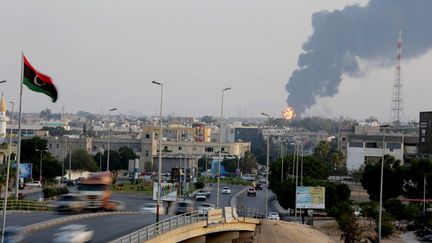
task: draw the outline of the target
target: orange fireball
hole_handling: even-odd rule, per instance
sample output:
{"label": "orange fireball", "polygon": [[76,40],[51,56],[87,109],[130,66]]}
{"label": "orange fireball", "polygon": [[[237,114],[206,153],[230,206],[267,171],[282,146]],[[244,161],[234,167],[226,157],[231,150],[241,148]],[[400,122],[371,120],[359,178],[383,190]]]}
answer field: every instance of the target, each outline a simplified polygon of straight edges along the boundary
{"label": "orange fireball", "polygon": [[294,118],[295,116],[295,111],[293,107],[288,106],[287,108],[282,111],[282,117],[286,119],[286,120],[290,120]]}

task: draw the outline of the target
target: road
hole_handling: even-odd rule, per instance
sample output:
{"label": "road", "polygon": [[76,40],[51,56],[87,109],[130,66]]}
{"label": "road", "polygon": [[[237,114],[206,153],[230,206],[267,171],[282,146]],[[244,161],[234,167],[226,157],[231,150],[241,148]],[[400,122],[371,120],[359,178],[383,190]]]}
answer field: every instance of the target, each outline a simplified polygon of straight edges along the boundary
{"label": "road", "polygon": [[[132,232],[147,225],[154,223],[155,219],[155,214],[125,214],[123,215],[113,215],[74,220],[72,224],[83,224],[88,225],[91,229],[95,231],[95,235],[94,242],[106,242],[127,234]],[[24,226],[30,224],[47,220],[57,217],[67,216],[69,215],[60,215],[53,213],[37,213],[41,216],[30,214],[22,214],[11,217],[8,216],[8,225],[20,225]],[[142,204],[151,200],[150,196],[140,196],[124,194],[114,194],[112,199],[123,201],[126,205],[126,210],[131,211],[138,210]],[[29,242],[50,242],[54,234],[62,227],[72,222],[61,224],[39,231],[27,236],[26,241]],[[220,195],[220,207],[230,206],[231,199],[236,193],[245,188],[245,186],[235,185],[230,185],[231,190],[231,194]],[[206,201],[216,205],[216,184],[213,184],[210,190],[212,192],[211,197]],[[220,188],[227,185],[221,184]],[[166,219],[167,216],[161,217]],[[188,198],[192,200],[194,198]]]}
{"label": "road", "polygon": [[[94,230],[95,234],[92,242],[106,242],[113,240],[129,233],[137,230],[147,225],[154,223],[155,219],[153,214],[139,214],[133,215],[127,214],[125,215],[112,215],[100,217],[95,217],[74,221],[73,224],[83,224],[89,226],[89,228]],[[50,242],[58,230],[69,223],[65,224],[60,224],[45,230],[39,231],[29,235],[25,238],[27,242]],[[165,215],[162,219],[167,217]]]}
{"label": "road", "polygon": [[[247,193],[242,193],[238,198],[238,202],[237,206],[240,207],[253,208],[257,209],[261,212],[265,212],[265,204],[266,200],[265,195],[265,188],[262,190],[257,190],[256,197],[248,196],[247,197]],[[268,204],[268,212],[274,211],[276,210],[272,207],[270,201]],[[268,198],[272,198],[274,194],[270,189],[268,192]]]}
{"label": "road", "polygon": [[39,222],[48,220],[65,216],[69,216],[67,215],[63,215],[57,214],[53,212],[26,212],[22,213],[8,213],[7,216],[7,226],[24,226],[32,224]]}

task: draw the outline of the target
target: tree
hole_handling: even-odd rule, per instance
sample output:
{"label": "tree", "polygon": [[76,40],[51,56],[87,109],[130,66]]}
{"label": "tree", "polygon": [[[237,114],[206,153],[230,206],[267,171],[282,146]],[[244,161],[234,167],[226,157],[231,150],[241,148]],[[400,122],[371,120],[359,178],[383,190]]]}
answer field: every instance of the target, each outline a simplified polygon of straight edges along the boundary
{"label": "tree", "polygon": [[244,156],[240,161],[240,170],[244,173],[251,173],[258,168],[257,160],[254,154],[248,151],[246,151]]}
{"label": "tree", "polygon": [[[200,171],[204,171],[207,169],[205,168],[209,169],[211,168],[211,164],[209,159],[207,158],[209,157],[203,156],[202,157],[198,159],[198,170]],[[206,166],[206,160],[207,161],[207,168]]]}
{"label": "tree", "polygon": [[217,119],[211,116],[205,115],[207,116],[203,116],[201,119],[201,122],[208,124],[215,124],[217,123]]}
{"label": "tree", "polygon": [[238,165],[238,159],[236,158],[234,159],[224,159],[221,164],[223,165],[221,166],[224,166],[225,171],[229,172],[230,173],[235,173]]}
{"label": "tree", "polygon": [[48,131],[49,135],[52,136],[59,136],[59,137],[63,136],[66,132],[64,128],[62,127],[49,127],[45,126],[40,130],[44,131]]}
{"label": "tree", "polygon": [[128,170],[129,160],[134,160],[139,158],[133,150],[126,146],[124,146],[119,148],[118,152],[120,156],[120,159],[119,164],[114,167],[114,169],[123,170]]}
{"label": "tree", "polygon": [[326,141],[320,141],[318,145],[315,147],[314,154],[318,159],[324,162],[328,162],[329,155],[330,149],[330,143]]}
{"label": "tree", "polygon": [[353,243],[360,242],[361,238],[361,230],[355,216],[352,212],[352,210],[350,211],[344,212],[337,218],[338,226],[339,224],[339,229],[342,231],[341,238],[345,243]]}
{"label": "tree", "polygon": [[[383,202],[391,198],[395,198],[403,193],[402,187],[404,183],[403,179],[400,172],[401,170],[399,165],[399,161],[396,161],[393,156],[385,155],[384,163],[383,178]],[[361,179],[362,186],[366,189],[368,193],[371,200],[379,201],[380,186],[381,170],[381,162],[377,163],[370,163],[366,165]]]}
{"label": "tree", "polygon": [[77,149],[72,152],[71,159],[71,166],[73,170],[78,170],[95,172],[98,168],[92,156],[90,156],[86,150],[82,149]]}

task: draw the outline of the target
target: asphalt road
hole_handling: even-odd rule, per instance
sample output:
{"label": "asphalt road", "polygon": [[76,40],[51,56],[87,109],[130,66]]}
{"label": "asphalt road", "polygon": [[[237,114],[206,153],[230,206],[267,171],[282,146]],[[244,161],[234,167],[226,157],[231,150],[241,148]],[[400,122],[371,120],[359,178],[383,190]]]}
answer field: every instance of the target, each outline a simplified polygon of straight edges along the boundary
{"label": "asphalt road", "polygon": [[[252,208],[257,209],[261,212],[265,212],[265,204],[266,200],[265,195],[265,188],[262,190],[257,190],[256,197],[251,196],[247,196],[247,193],[241,194],[238,198],[238,202],[237,206],[240,207]],[[270,201],[269,200],[268,207],[268,212],[275,211],[275,210],[271,205]],[[270,199],[274,195],[272,191],[270,189],[268,192],[268,196]]]}
{"label": "asphalt road", "polygon": [[[155,219],[154,214],[146,214],[148,215],[139,214],[133,215],[127,214],[125,215],[113,215],[98,217],[89,218],[75,221],[74,220],[73,224],[82,224],[87,225],[90,229],[94,230],[95,236],[94,234],[93,242],[106,242],[110,241],[137,230],[147,225],[154,223]],[[57,225],[48,229],[36,232],[27,236],[26,239],[27,242],[50,242],[53,238],[55,233],[62,227],[71,223]],[[167,217],[165,215],[162,219]]]}
{"label": "asphalt road", "polygon": [[44,221],[65,216],[67,216],[68,215],[63,215],[57,214],[53,212],[28,212],[23,213],[8,213],[6,217],[7,217],[6,226],[25,226],[43,221]]}
{"label": "asphalt road", "polygon": [[[230,205],[231,199],[236,193],[245,188],[246,188],[246,186],[238,185],[232,185],[220,184],[220,190],[225,186],[229,186],[231,190],[231,194],[220,194],[220,207],[228,207],[232,205]],[[216,191],[217,191],[217,187],[216,183],[213,183],[211,189],[209,190],[209,187],[206,187],[206,191],[211,191],[211,195],[209,199],[207,199],[206,203],[210,203],[216,205],[217,196]],[[194,205],[198,205],[203,202],[195,202]],[[189,199],[193,200],[193,197]]]}

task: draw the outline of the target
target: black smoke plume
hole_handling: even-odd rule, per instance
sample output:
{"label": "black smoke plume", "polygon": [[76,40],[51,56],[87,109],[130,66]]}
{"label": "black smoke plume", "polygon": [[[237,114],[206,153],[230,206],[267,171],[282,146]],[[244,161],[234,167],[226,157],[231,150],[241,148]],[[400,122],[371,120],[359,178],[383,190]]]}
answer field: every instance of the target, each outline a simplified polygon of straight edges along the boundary
{"label": "black smoke plume", "polygon": [[432,46],[432,0],[370,0],[366,6],[355,5],[346,7],[342,10],[332,11],[322,11],[313,14],[312,19],[313,33],[303,45],[304,52],[298,56],[298,67],[292,74],[286,87],[289,94],[287,101],[289,105],[294,107],[299,115],[316,103],[316,97],[331,97],[338,93],[339,86],[342,80],[342,74],[353,76],[361,76],[358,60],[374,61],[383,66],[393,65],[396,54],[396,42],[400,29],[403,34],[403,49],[402,58],[414,58],[426,53]]}

